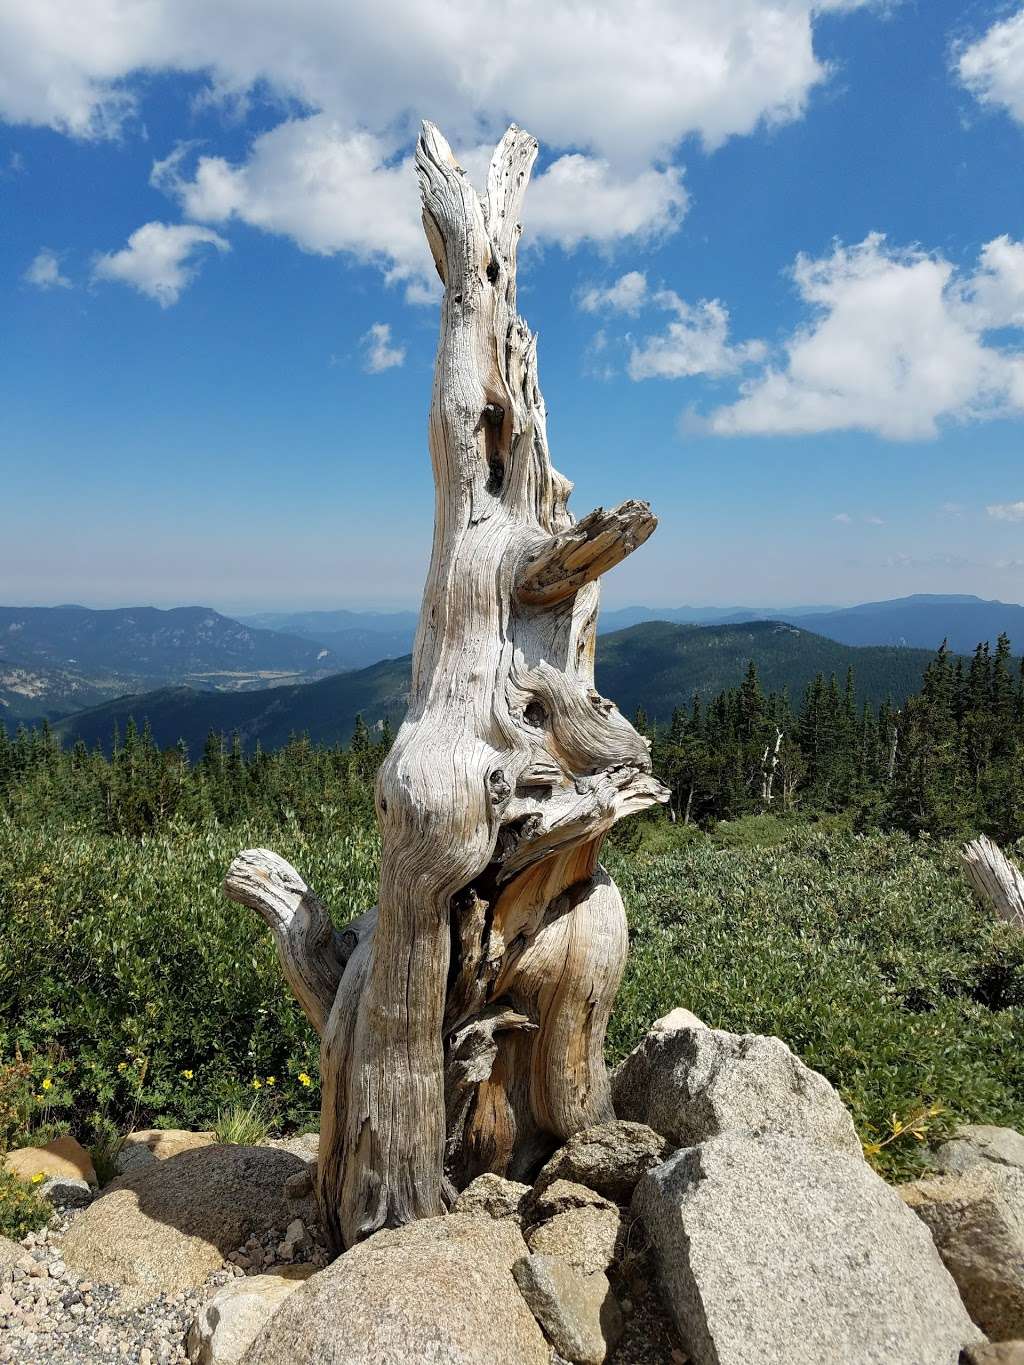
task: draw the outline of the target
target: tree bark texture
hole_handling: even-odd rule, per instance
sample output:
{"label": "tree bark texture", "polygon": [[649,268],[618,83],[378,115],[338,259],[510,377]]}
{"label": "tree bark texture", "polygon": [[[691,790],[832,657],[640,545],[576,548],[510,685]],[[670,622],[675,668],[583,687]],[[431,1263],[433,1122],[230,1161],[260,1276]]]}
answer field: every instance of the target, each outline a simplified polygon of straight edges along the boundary
{"label": "tree bark texture", "polygon": [[286,977],[321,1039],[322,1118],[318,1181],[322,1216],[337,1246],[348,1246],[375,1230],[443,1212],[459,1189],[484,1170],[524,1177],[569,1134],[612,1116],[603,1052],[605,1031],[628,951],[620,893],[598,861],[601,842],[616,820],[669,797],[651,773],[649,745],[592,683],[600,575],[645,541],[657,524],[646,504],[633,501],[574,520],[566,508],[572,485],[550,464],[535,339],[515,309],[519,211],[538,146],[533,138],[513,125],[495,150],[484,194],[477,194],[437,128],[423,125],[416,152],[425,231],[445,291],[428,429],[436,492],[433,548],[414,649],[410,707],[377,780],[376,802],[383,843],[379,904],[341,935],[296,870],[263,849],[239,855],[227,877],[226,892],[261,912],[274,933]]}
{"label": "tree bark texture", "polygon": [[979,900],[1000,918],[1024,931],[1024,876],[1018,866],[1004,854],[997,844],[985,835],[964,845],[961,856],[971,886]]}

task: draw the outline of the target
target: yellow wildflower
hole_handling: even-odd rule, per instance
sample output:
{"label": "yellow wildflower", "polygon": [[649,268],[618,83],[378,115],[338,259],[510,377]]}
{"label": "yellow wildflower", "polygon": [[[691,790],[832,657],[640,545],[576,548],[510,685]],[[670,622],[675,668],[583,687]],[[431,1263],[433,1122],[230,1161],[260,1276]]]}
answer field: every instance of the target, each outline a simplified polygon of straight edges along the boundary
{"label": "yellow wildflower", "polygon": [[262,1088],[262,1082],[258,1078],[254,1078],[252,1082],[252,1088],[255,1090]]}
{"label": "yellow wildflower", "polygon": [[51,1078],[48,1077],[43,1080],[42,1085],[42,1089],[46,1091],[52,1088],[53,1083]]}
{"label": "yellow wildflower", "polygon": [[183,1069],[180,1074],[184,1078],[187,1080],[191,1080],[194,1075],[193,1069]]}
{"label": "yellow wildflower", "polygon": [[274,1086],[276,1083],[276,1076],[267,1076],[266,1081],[267,1086]]}
{"label": "yellow wildflower", "polygon": [[304,1072],[299,1074],[297,1078],[300,1084],[307,1087],[311,1085],[312,1083],[311,1077]]}
{"label": "yellow wildflower", "polygon": [[31,1182],[33,1185],[41,1183],[45,1178],[44,1173],[35,1173],[31,1178]]}
{"label": "yellow wildflower", "polygon": [[128,1065],[127,1061],[122,1061],[118,1064],[117,1069],[118,1071],[123,1073],[127,1069]]}

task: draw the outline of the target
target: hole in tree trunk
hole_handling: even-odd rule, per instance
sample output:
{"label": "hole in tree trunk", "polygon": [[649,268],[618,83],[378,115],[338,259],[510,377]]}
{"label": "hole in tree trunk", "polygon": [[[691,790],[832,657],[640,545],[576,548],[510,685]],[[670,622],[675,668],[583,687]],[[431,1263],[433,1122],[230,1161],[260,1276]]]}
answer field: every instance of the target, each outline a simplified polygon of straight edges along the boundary
{"label": "hole in tree trunk", "polygon": [[537,701],[531,701],[525,708],[523,714],[525,722],[535,728],[539,729],[544,728],[547,718],[547,714],[541,703]]}
{"label": "hole in tree trunk", "polygon": [[487,279],[492,284],[496,283],[500,270],[498,263],[493,258],[486,268]]}

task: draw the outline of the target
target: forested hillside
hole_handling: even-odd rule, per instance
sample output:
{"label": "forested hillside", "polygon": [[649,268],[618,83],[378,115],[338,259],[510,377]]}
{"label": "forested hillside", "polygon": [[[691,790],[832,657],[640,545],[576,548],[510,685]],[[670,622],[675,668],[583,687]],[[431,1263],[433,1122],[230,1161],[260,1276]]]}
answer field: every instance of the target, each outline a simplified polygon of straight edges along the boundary
{"label": "forested hillside", "polygon": [[[740,682],[751,659],[756,663],[765,687],[797,697],[818,674],[844,676],[852,666],[856,675],[857,698],[877,704],[890,697],[898,702],[918,688],[931,652],[890,649],[853,649],[777,621],[720,627],[694,627],[653,621],[599,638],[597,650],[597,687],[629,715],[642,705],[651,721],[667,726],[676,707],[689,701],[694,692],[707,699]],[[126,697],[74,715],[58,727],[67,740],[109,746],[115,725],[123,731],[130,716],[140,729],[147,721],[156,742],[163,748],[183,739],[194,753],[212,730],[238,733],[246,749],[259,742],[266,750],[284,744],[292,733],[307,733],[316,743],[346,743],[358,714],[371,727],[386,719],[396,727],[406,707],[409,682],[409,659],[403,657],[306,685],[291,685],[232,695],[213,695],[186,688],[166,689],[145,695]]]}

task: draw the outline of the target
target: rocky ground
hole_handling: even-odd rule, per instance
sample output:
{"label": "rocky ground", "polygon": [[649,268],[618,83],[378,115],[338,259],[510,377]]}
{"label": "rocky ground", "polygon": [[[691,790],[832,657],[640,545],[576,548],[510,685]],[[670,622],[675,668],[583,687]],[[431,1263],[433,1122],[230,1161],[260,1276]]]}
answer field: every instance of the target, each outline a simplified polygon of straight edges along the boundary
{"label": "rocky ground", "polygon": [[420,1360],[459,1365],[890,1365],[1024,1365],[1024,1137],[1010,1129],[967,1127],[931,1155],[934,1176],[893,1190],[865,1163],[848,1114],[834,1090],[777,1040],[712,1031],[681,1012],[660,1023],[613,1077],[617,1119],[573,1136],[527,1186],[486,1174],[467,1186],[448,1215],[377,1234],[331,1263],[317,1226],[313,1187],[317,1135],[254,1147],[219,1146],[205,1133],[145,1132],[132,1135],[121,1156],[122,1175],[97,1196],[89,1155],[66,1139],[57,1151],[26,1149],[7,1158],[21,1173],[40,1168],[56,1211],[49,1226],[15,1244],[0,1238],[0,1365],[174,1365],[413,1365]]}

